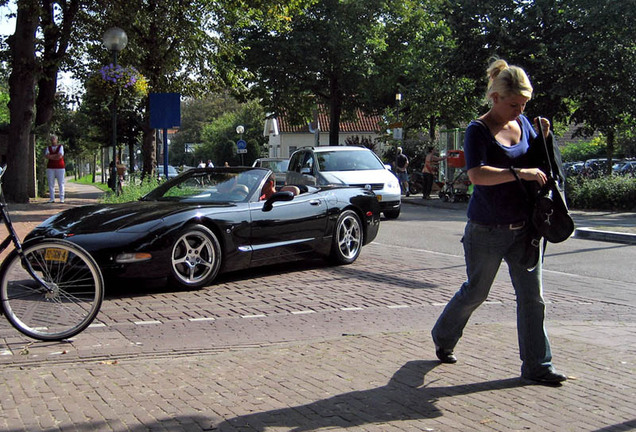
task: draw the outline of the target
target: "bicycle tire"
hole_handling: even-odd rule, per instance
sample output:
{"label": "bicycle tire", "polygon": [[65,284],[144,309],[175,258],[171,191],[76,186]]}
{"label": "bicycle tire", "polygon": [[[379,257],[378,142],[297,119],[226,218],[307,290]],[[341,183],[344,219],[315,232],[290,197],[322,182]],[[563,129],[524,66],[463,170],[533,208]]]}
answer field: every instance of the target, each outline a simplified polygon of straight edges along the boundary
{"label": "bicycle tire", "polygon": [[44,288],[29,274],[16,250],[12,251],[0,267],[0,299],[4,313],[9,322],[20,332],[32,338],[45,341],[54,341],[66,339],[76,335],[88,327],[99,312],[104,297],[104,283],[100,269],[89,253],[79,246],[68,241],[57,239],[38,239],[25,243],[22,248],[24,255],[37,275],[46,282],[50,289]]}

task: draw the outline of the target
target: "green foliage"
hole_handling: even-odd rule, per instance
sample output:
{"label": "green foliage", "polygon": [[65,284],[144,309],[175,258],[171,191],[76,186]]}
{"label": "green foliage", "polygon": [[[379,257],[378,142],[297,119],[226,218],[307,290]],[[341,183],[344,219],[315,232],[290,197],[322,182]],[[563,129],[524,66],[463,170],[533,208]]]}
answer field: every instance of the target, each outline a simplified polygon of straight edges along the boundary
{"label": "green foliage", "polygon": [[0,126],[9,124],[10,119],[10,115],[8,107],[9,100],[9,96],[8,92],[0,90]]}
{"label": "green foliage", "polygon": [[606,176],[601,178],[591,179],[587,179],[575,177],[567,179],[567,196],[570,207],[577,209],[588,209],[622,211],[631,211],[636,210],[636,177],[610,176]]}
{"label": "green foliage", "polygon": [[594,158],[605,157],[607,149],[605,140],[601,135],[590,140],[583,140],[570,143],[560,148],[563,160],[565,162],[584,161],[588,159]]}
{"label": "green foliage", "polygon": [[[203,128],[202,135],[203,144],[194,152],[198,159],[204,160],[211,159],[217,165],[223,165],[226,161],[231,165],[251,165],[256,158],[266,155],[265,146],[267,138],[262,135],[265,114],[263,109],[255,100],[240,106],[237,110],[225,113]],[[243,140],[247,141],[247,153],[242,156],[237,154],[236,143],[240,137],[235,130],[238,125],[244,125]]]}
{"label": "green foliage", "polygon": [[[278,114],[284,113],[294,124],[304,124],[317,104],[330,107],[331,121],[337,125],[342,114],[353,111],[363,103],[364,95],[369,95],[376,60],[386,55],[385,28],[382,18],[385,12],[385,3],[380,0],[320,0],[312,2],[283,27],[272,27],[271,22],[253,17],[248,23],[238,14],[235,22],[228,22],[228,40],[242,51],[225,60],[233,64],[232,70],[240,69],[246,71],[242,77],[242,88],[253,98],[261,99],[268,112]],[[330,131],[330,143],[333,139],[334,127]]]}
{"label": "green foliage", "polygon": [[101,202],[106,203],[120,203],[136,201],[143,196],[148,193],[159,185],[159,181],[155,178],[147,178],[140,182],[134,180],[123,186],[121,195],[116,195],[112,190],[108,189],[108,191],[102,198]]}
{"label": "green foliage", "polygon": [[213,93],[201,98],[187,98],[181,104],[181,125],[177,133],[172,137],[170,147],[170,160],[173,165],[181,165],[196,166],[199,160],[194,152],[190,153],[186,152],[186,145],[190,151],[198,146],[203,142],[202,133],[204,127],[212,122],[224,113],[229,112],[237,111],[241,104],[226,91]]}

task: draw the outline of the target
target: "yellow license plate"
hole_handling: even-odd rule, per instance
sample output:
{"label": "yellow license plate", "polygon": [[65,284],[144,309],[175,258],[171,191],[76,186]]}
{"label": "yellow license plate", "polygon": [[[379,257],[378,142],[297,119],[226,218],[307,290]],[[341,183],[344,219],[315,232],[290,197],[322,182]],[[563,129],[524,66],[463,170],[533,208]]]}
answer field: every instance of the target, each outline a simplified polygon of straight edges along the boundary
{"label": "yellow license plate", "polygon": [[377,200],[380,201],[382,201],[382,195],[375,195],[377,196]]}
{"label": "yellow license plate", "polygon": [[61,249],[55,248],[47,248],[45,251],[45,261],[66,262],[68,259],[68,250]]}

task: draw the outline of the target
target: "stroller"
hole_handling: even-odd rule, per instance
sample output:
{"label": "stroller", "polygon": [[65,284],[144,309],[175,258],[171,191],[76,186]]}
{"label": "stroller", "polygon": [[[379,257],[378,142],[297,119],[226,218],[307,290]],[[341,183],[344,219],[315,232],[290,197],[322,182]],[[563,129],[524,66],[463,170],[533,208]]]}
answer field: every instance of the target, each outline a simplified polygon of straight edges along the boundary
{"label": "stroller", "polygon": [[439,198],[446,202],[465,202],[470,198],[471,188],[471,184],[466,170],[461,170],[452,180],[445,183],[442,187],[439,193]]}
{"label": "stroller", "polygon": [[[450,150],[448,153],[447,164],[448,168],[447,172],[449,177],[453,179],[445,182],[441,188],[439,194],[439,198],[446,202],[464,202],[469,200],[472,190],[472,186],[465,168],[464,152],[460,150]],[[459,173],[453,177],[455,169],[460,169]]]}

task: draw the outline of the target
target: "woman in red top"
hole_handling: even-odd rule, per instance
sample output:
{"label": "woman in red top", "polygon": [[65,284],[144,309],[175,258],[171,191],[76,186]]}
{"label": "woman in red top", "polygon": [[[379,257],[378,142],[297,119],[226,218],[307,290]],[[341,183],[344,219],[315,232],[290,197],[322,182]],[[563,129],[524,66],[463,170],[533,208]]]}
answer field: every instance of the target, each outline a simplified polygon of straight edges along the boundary
{"label": "woman in red top", "polygon": [[59,191],[60,202],[64,204],[65,195],[64,182],[65,174],[64,151],[63,146],[58,144],[58,138],[55,134],[50,136],[51,145],[45,149],[45,157],[47,160],[47,180],[48,180],[50,203],[54,202],[55,198],[55,180],[57,180]]}

